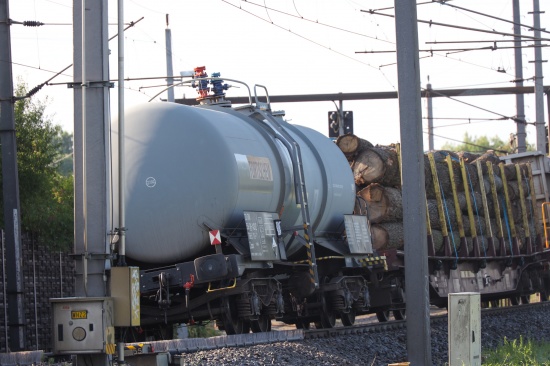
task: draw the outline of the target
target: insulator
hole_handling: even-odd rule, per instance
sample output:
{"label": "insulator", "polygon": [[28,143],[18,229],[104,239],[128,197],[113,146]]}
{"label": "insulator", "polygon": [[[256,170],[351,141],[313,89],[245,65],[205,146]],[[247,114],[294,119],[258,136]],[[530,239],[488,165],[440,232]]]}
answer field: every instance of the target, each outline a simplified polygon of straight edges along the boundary
{"label": "insulator", "polygon": [[27,93],[27,97],[30,97],[37,93],[44,85],[45,84],[41,84],[33,88]]}
{"label": "insulator", "polygon": [[23,24],[25,26],[32,27],[36,27],[44,25],[44,23],[37,21],[24,21]]}

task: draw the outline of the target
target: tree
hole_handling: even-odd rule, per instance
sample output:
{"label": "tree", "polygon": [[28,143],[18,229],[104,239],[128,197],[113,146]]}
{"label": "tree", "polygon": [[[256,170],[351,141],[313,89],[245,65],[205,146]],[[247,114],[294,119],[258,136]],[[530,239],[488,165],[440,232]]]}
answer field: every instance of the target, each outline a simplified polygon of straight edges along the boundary
{"label": "tree", "polygon": [[[515,140],[515,135],[511,134],[510,141],[504,141],[497,136],[490,138],[486,136],[472,137],[466,132],[463,138],[463,142],[460,144],[445,143],[441,148],[442,150],[459,151],[464,151],[476,153],[483,153],[489,150],[494,150],[498,155],[517,153],[516,147],[517,143]],[[526,147],[527,151],[535,151],[535,145],[526,142]]]}
{"label": "tree", "polygon": [[[14,107],[18,165],[21,218],[21,230],[32,233],[44,244],[55,250],[69,249],[73,241],[73,179],[72,174],[61,174],[58,169],[63,153],[62,142],[67,139],[67,133],[62,131],[61,126],[54,126],[49,118],[45,113],[47,99],[43,102],[27,98],[17,100]],[[20,80],[15,91],[15,96],[24,96],[27,92],[27,85]],[[3,207],[2,197],[0,197],[0,203]]]}
{"label": "tree", "polygon": [[56,160],[58,172],[66,176],[73,174],[73,134],[65,131],[61,131],[61,133],[54,137],[54,144],[61,146],[59,149],[60,157]]}
{"label": "tree", "polygon": [[505,142],[495,135],[494,137],[490,138],[486,136],[482,136],[478,137],[474,136],[470,136],[467,132],[464,135],[462,144],[458,144],[446,143],[441,147],[442,150],[461,151],[465,151],[477,153],[483,153],[489,150],[495,150],[496,152],[505,153],[512,152],[512,146],[507,142]]}

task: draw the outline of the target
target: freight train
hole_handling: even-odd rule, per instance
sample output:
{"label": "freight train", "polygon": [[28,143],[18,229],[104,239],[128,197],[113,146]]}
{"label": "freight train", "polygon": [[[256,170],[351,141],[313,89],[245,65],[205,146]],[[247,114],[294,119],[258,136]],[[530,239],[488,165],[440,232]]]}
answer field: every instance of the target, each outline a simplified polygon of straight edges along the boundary
{"label": "freight train", "polygon": [[[375,313],[380,321],[405,318],[404,253],[398,249],[373,250],[368,214],[359,203],[354,178],[347,159],[334,142],[312,129],[287,123],[282,112],[272,111],[266,87],[256,85],[247,105],[232,108],[223,91],[229,86],[215,74],[210,79],[200,67],[192,84],[199,90],[199,105],[190,107],[173,103],[151,103],[127,113],[125,158],[127,171],[126,202],[127,241],[126,256],[129,262],[140,267],[141,338],[171,338],[173,323],[198,324],[212,320],[228,334],[269,331],[274,319],[306,329],[313,323],[316,327],[333,328],[338,318],[345,326],[354,324],[357,315]],[[517,299],[539,291],[544,296],[550,291],[548,264],[550,256],[539,240],[523,247],[493,244],[481,255],[478,247],[455,251],[446,243],[441,253],[429,249],[430,297],[433,304],[445,307],[448,292],[479,291],[484,301],[506,298]]]}

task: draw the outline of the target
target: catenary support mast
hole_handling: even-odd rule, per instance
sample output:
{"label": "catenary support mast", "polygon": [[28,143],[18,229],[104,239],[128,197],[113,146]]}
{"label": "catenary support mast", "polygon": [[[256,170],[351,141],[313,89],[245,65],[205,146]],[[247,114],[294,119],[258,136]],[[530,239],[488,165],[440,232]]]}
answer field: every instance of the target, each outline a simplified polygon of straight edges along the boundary
{"label": "catenary support mast", "polygon": [[6,287],[8,310],[8,345],[10,351],[21,351],[25,349],[25,325],[24,302],[24,291],[22,271],[22,253],[20,233],[20,214],[19,191],[14,112],[13,83],[11,63],[11,52],[10,25],[8,21],[3,21],[9,19],[9,0],[0,0],[0,28],[0,58],[4,61],[0,70],[0,140],[2,147],[2,165],[5,238],[5,255],[6,273],[9,280],[6,283]]}
{"label": "catenary support mast", "polygon": [[418,36],[416,2],[404,0],[394,0],[395,12],[399,99],[402,166],[403,219],[405,244],[405,287],[407,306],[407,344],[408,358],[412,366],[431,365],[431,337],[430,333],[428,279],[426,209],[422,124],[419,59],[418,52]]}

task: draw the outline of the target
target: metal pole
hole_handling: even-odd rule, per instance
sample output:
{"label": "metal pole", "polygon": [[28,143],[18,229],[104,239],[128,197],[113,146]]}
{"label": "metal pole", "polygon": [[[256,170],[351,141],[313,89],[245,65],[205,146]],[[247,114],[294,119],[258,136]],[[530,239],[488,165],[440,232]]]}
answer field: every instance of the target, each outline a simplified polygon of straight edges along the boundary
{"label": "metal pole", "polygon": [[126,266],[125,257],[125,185],[124,142],[125,131],[124,128],[124,45],[124,39],[123,35],[124,29],[123,0],[118,0],[118,35],[118,49],[119,54],[118,63],[118,101],[119,105],[118,110],[118,158],[119,162],[118,166],[119,184],[118,192],[119,198],[119,254],[118,266]]}
{"label": "metal pole", "polygon": [[545,154],[545,149],[547,137],[545,133],[544,111],[543,86],[542,56],[541,49],[541,43],[540,36],[541,38],[540,25],[540,15],[539,0],[533,0],[533,21],[535,41],[534,42],[535,46],[534,50],[535,56],[535,89],[536,125],[536,135],[537,137],[536,142],[537,150]]}
{"label": "metal pole", "polygon": [[87,110],[86,95],[87,84],[86,65],[86,0],[82,0],[81,14],[82,24],[81,43],[82,41],[81,55],[82,61],[81,65],[82,71],[82,79],[81,83],[82,93],[82,108],[81,112],[82,122],[82,131],[81,135],[82,139],[82,162],[82,192],[83,238],[83,246],[84,250],[83,263],[83,287],[85,296],[88,296],[87,286],[88,276],[87,260],[88,250],[88,227],[87,180],[87,161],[86,157],[87,145],[87,121],[86,114]]}
{"label": "metal pole", "polygon": [[39,335],[38,324],[38,315],[37,306],[38,308],[37,299],[36,266],[35,245],[35,241],[34,236],[31,238],[32,252],[33,274],[33,290],[34,310],[34,314],[35,336],[35,350],[39,350],[38,333]]}
{"label": "metal pole", "polygon": [[[519,36],[514,37],[515,55],[515,69],[516,87],[523,87],[523,70],[522,55],[521,42],[520,9],[519,0],[513,0],[513,10],[514,34]],[[526,151],[526,125],[523,123],[516,123],[517,151],[519,153]],[[516,94],[516,117],[521,121],[525,122],[524,97],[522,94]]]}
{"label": "metal pole", "polygon": [[[8,352],[9,348],[9,339],[8,314],[7,299],[6,276],[6,262],[5,259],[2,263],[2,273],[3,293],[3,297],[4,329],[5,347],[4,352]],[[6,258],[5,255],[5,234],[4,230],[1,230],[1,242],[2,248],[1,252],[2,258]]]}
{"label": "metal pole", "polygon": [[6,252],[5,261],[8,281],[6,287],[8,301],[8,322],[5,327],[9,327],[9,351],[19,351],[25,349],[24,286],[22,272],[22,251],[20,233],[20,207],[16,141],[14,113],[13,84],[11,62],[11,45],[9,20],[9,7],[8,0],[0,0],[0,47],[1,57],[4,62],[0,70],[0,138],[2,155],[3,193]]}
{"label": "metal pole", "polygon": [[[108,159],[110,126],[108,116],[109,84],[103,81],[108,80],[107,17],[107,0],[85,1],[75,0],[73,4],[74,44],[74,65],[84,66],[74,68],[74,80],[77,85],[74,89],[74,148],[75,160],[75,250],[76,258],[75,274],[76,278],[75,295],[101,297],[106,295],[105,271],[109,263],[106,257],[109,247],[107,223],[111,221],[107,204],[110,197],[107,185],[110,180],[110,171],[107,164]],[[87,282],[87,292],[84,291],[83,282]],[[79,89],[80,84],[88,85]],[[85,22],[81,20],[85,12]],[[81,35],[86,34],[85,41]]]}
{"label": "metal pole", "polygon": [[399,95],[402,174],[403,218],[405,243],[405,276],[406,280],[405,287],[407,307],[407,344],[408,358],[412,366],[431,365],[431,338],[430,331],[427,244],[426,208],[421,102],[418,45],[418,35],[416,2],[405,0],[395,0],[396,43],[397,48],[398,88]]}
{"label": "metal pole", "polygon": [[429,149],[430,151],[434,150],[434,146],[433,125],[433,117],[432,96],[431,92],[432,90],[432,84],[428,82],[427,87],[426,95],[427,103],[427,109],[428,129],[428,133]]}
{"label": "metal pole", "polygon": [[[73,0],[74,82],[74,125],[75,237],[74,251],[75,255],[75,297],[104,297],[107,293],[107,270],[111,267],[107,254],[110,247],[108,239],[108,225],[111,221],[107,203],[110,199],[107,183],[111,181],[110,170],[107,165],[109,154],[109,138],[110,130],[108,109],[110,84],[104,81],[109,79],[108,55],[107,0]],[[101,354],[77,355],[77,364],[109,365],[109,356]]]}
{"label": "metal pole", "polygon": [[[167,76],[168,74],[167,82],[167,86],[170,87],[173,83],[173,78],[170,77],[173,76],[172,54],[171,39],[171,31],[169,28],[169,14],[166,14],[166,25],[167,27],[165,31],[166,45],[166,54]],[[174,88],[167,88],[167,98],[168,102],[174,102]]]}
{"label": "metal pole", "polygon": [[339,101],[339,112],[338,110],[339,116],[338,118],[339,122],[339,133],[338,131],[339,136],[343,136],[344,134],[344,116],[343,105],[343,101],[341,98]]}

